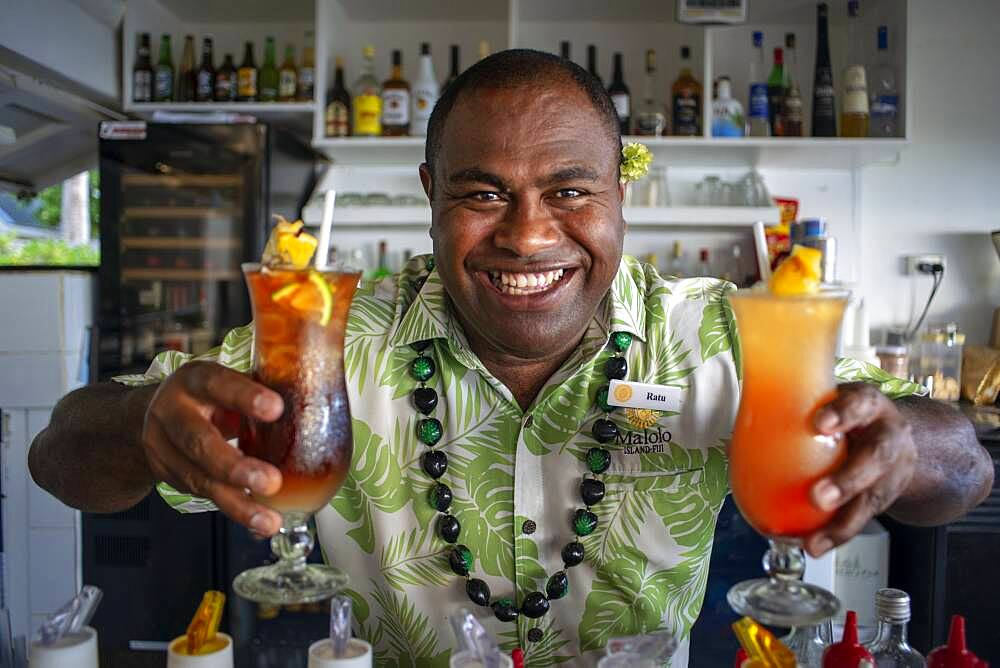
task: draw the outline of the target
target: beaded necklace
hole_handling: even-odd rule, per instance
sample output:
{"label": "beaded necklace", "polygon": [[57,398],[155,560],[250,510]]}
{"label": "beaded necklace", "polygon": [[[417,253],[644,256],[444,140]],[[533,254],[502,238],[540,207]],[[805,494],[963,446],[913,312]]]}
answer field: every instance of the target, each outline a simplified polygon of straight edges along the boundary
{"label": "beaded necklace", "polygon": [[[591,433],[599,445],[588,450],[584,459],[591,478],[585,474],[581,480],[579,491],[584,507],[576,510],[570,524],[575,537],[560,550],[564,568],[547,578],[545,592],[535,591],[525,595],[519,607],[511,597],[493,598],[485,580],[473,577],[474,556],[468,546],[457,543],[462,529],[457,518],[448,512],[453,496],[451,489],[439,480],[447,470],[447,454],[433,447],[442,439],[443,427],[439,420],[430,416],[438,404],[437,392],[426,385],[436,372],[435,362],[426,353],[432,342],[425,340],[410,344],[418,356],[410,363],[410,374],[420,385],[412,394],[413,405],[424,417],[417,422],[417,437],[427,448],[421,458],[421,468],[434,482],[428,493],[428,502],[438,513],[436,528],[438,536],[452,546],[448,551],[449,568],[457,575],[466,578],[466,594],[475,605],[491,608],[497,620],[514,623],[521,614],[530,619],[538,619],[546,615],[552,601],[562,598],[569,592],[569,581],[566,570],[582,563],[585,554],[584,546],[578,539],[593,533],[597,526],[598,516],[590,509],[605,497],[605,483],[598,477],[608,470],[612,455],[603,445],[615,439],[619,433],[616,424],[606,417],[615,409],[608,402],[609,385],[602,386],[597,393],[596,404],[606,415],[593,423]],[[607,380],[623,380],[627,374],[628,366],[624,354],[632,342],[632,335],[627,332],[616,332],[609,338],[613,355],[606,360],[604,370]],[[542,628],[536,626],[528,630],[527,637],[530,642],[539,642],[543,636]],[[536,526],[529,520],[530,528]]]}

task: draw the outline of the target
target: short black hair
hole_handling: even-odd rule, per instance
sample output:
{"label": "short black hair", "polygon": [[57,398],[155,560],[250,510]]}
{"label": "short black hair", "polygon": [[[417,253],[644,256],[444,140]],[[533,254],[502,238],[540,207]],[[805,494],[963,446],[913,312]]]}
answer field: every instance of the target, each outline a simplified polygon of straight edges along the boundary
{"label": "short black hair", "polygon": [[440,151],[445,124],[456,101],[463,92],[469,93],[483,89],[511,88],[563,81],[574,85],[584,93],[607,126],[609,138],[617,144],[617,155],[621,154],[621,140],[619,120],[613,101],[598,79],[572,61],[550,53],[529,49],[511,49],[498,52],[479,61],[464,71],[445,88],[434,107],[428,123],[425,145],[425,160],[432,176],[435,176],[435,162]]}

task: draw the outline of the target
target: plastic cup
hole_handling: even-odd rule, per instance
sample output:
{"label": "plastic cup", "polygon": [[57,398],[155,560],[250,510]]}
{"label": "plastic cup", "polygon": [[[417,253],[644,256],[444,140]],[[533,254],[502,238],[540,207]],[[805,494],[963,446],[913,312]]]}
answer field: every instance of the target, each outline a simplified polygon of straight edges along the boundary
{"label": "plastic cup", "polygon": [[357,638],[352,638],[347,647],[347,656],[334,658],[332,645],[329,639],[324,639],[313,643],[309,649],[308,668],[370,668],[372,664],[372,648],[370,644]]}
{"label": "plastic cup", "polygon": [[45,645],[32,643],[30,653],[29,664],[30,668],[99,668],[97,632],[92,627],[86,626],[78,633],[65,636],[52,645]]}
{"label": "plastic cup", "polygon": [[[463,651],[451,655],[449,666],[451,668],[485,668],[486,665],[474,653],[467,651]],[[513,668],[513,661],[510,655],[504,654],[499,654],[499,668]]]}
{"label": "plastic cup", "polygon": [[234,664],[232,638],[227,634],[218,632],[215,637],[222,640],[224,644],[218,650],[207,654],[191,655],[183,654],[177,649],[186,645],[187,639],[186,634],[174,639],[169,646],[167,656],[167,668],[233,668]]}

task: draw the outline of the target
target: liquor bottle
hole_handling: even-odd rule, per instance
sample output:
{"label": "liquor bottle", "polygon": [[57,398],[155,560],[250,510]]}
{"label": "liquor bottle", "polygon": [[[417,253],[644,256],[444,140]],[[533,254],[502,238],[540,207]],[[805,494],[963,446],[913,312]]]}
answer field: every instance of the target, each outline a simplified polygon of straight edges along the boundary
{"label": "liquor bottle", "polygon": [[[818,668],[822,662],[822,657],[825,647],[832,642],[832,624],[829,619],[817,625],[810,625],[792,628],[789,634],[780,639],[795,656],[798,665],[814,668]],[[753,280],[752,276],[744,285],[750,285]]]}
{"label": "liquor bottle", "polygon": [[392,68],[390,77],[382,84],[382,136],[408,136],[410,128],[410,86],[403,76],[401,51],[397,49],[392,51]]}
{"label": "liquor bottle", "polygon": [[597,62],[596,45],[588,45],[587,49],[588,57],[587,55],[588,71],[603,87],[603,82],[597,70]]}
{"label": "liquor bottle", "polygon": [[765,76],[765,64],[763,48],[763,33],[759,31],[753,31],[753,46],[754,52],[751,59],[749,79],[750,83],[749,94],[749,112],[747,120],[747,136],[766,137],[770,135],[768,100],[768,88]]}
{"label": "liquor bottle", "polygon": [[877,32],[877,42],[878,54],[873,70],[873,84],[871,93],[870,124],[870,136],[875,137],[898,137],[898,105],[899,101],[895,70],[892,63],[888,49],[888,39],[887,26],[880,25]]}
{"label": "liquor bottle", "polygon": [[629,134],[631,126],[630,92],[624,81],[622,69],[622,54],[617,52],[613,56],[614,67],[612,80],[608,89],[608,93],[614,104],[618,117],[621,135]]}
{"label": "liquor bottle", "polygon": [[636,115],[635,128],[635,134],[649,136],[660,136],[664,133],[667,123],[667,119],[662,106],[657,100],[655,94],[656,55],[655,50],[649,48],[646,52],[645,67],[645,73],[642,102]]}
{"label": "liquor bottle", "polygon": [[382,114],[382,107],[381,88],[374,74],[374,62],[375,51],[373,46],[369,45],[363,48],[364,61],[361,74],[355,82],[353,87],[354,95],[352,102],[353,118],[352,129],[354,136],[380,136],[382,132],[381,118]]}
{"label": "liquor bottle", "polygon": [[785,33],[785,76],[786,80],[782,98],[781,113],[781,125],[782,135],[788,137],[802,137],[802,102],[797,69],[796,48],[796,39],[794,33]]}
{"label": "liquor bottle", "polygon": [[858,0],[848,0],[848,40],[850,59],[850,64],[845,68],[843,77],[844,87],[844,94],[842,98],[841,121],[841,137],[867,137],[869,133],[869,113],[866,71],[864,65],[859,64],[861,51],[859,22],[858,18],[859,4]]}
{"label": "liquor bottle", "polygon": [[314,98],[315,76],[315,60],[313,40],[313,31],[305,31],[306,42],[303,48],[303,57],[301,66],[298,69],[298,76],[297,97],[299,101],[312,101]]}
{"label": "liquor bottle", "polygon": [[490,43],[486,40],[481,40],[479,44],[478,55],[479,53],[479,60],[485,59],[491,54],[491,50]]}
{"label": "liquor bottle", "polygon": [[687,266],[681,242],[678,239],[673,242],[669,267],[667,273],[672,276],[679,278],[685,277],[688,273]]}
{"label": "liquor bottle", "polygon": [[922,668],[926,665],[922,656],[907,643],[907,623],[911,618],[910,598],[907,593],[898,589],[884,588],[878,590],[875,595],[875,607],[877,622],[876,637],[864,646],[874,658],[879,668]]}
{"label": "liquor bottle", "polygon": [[161,102],[168,102],[173,100],[174,94],[174,70],[172,58],[171,35],[163,34],[161,38],[159,57],[154,76],[154,101]]}
{"label": "liquor bottle", "polygon": [[151,62],[150,43],[150,33],[142,33],[137,48],[135,63],[133,69],[132,88],[133,102],[151,102],[153,98],[153,85],[154,73]]}
{"label": "liquor bottle", "polygon": [[837,136],[836,127],[836,107],[828,35],[828,8],[826,3],[819,3],[817,7],[817,41],[814,80],[812,115],[812,137],[833,137]]}
{"label": "liquor bottle", "polygon": [[259,72],[259,99],[263,102],[273,102],[277,100],[279,91],[279,73],[276,64],[275,42],[273,37],[268,36],[265,41],[264,60]]}
{"label": "liquor bottle", "polygon": [[328,91],[325,112],[325,136],[330,137],[345,137],[350,136],[351,103],[351,97],[344,84],[343,60],[338,56],[335,60],[335,79],[333,87]]}
{"label": "liquor bottle", "polygon": [[214,87],[214,97],[215,101],[224,102],[231,102],[236,100],[237,96],[237,80],[238,76],[232,53],[227,53],[224,57],[224,61],[216,73]]}
{"label": "liquor bottle", "polygon": [[744,137],[746,123],[742,106],[739,102],[731,97],[731,82],[729,78],[723,76],[716,81],[717,91],[716,98],[713,103],[712,136],[721,137]]}
{"label": "liquor bottle", "polygon": [[203,37],[202,55],[201,62],[196,73],[195,92],[195,100],[199,102],[211,102],[214,96],[215,80],[215,74],[213,48],[213,39],[209,36]]}
{"label": "liquor bottle", "polygon": [[292,44],[286,45],[284,60],[279,70],[278,97],[278,101],[283,102],[292,102],[296,100],[298,88],[298,73],[295,63],[295,49]]}
{"label": "liquor bottle", "polygon": [[418,75],[413,83],[411,134],[415,136],[426,136],[429,119],[440,93],[435,73],[429,44],[425,42],[421,44],[421,54],[419,62]]}
{"label": "liquor bottle", "polygon": [[705,248],[701,248],[699,251],[699,259],[695,271],[695,275],[699,277],[708,277],[712,276],[712,271],[709,259],[709,249]]}
{"label": "liquor bottle", "polygon": [[693,75],[690,66],[690,48],[686,46],[681,46],[681,70],[679,76],[672,86],[672,107],[673,135],[682,136],[701,136],[702,109],[701,105],[702,97],[702,86]]}
{"label": "liquor bottle", "polygon": [[249,41],[245,45],[245,51],[244,58],[237,72],[237,100],[244,102],[255,102],[258,98],[258,70],[254,62],[253,43]]}
{"label": "liquor bottle", "polygon": [[567,60],[571,60],[571,45],[569,41],[560,41],[560,53],[561,57]]}
{"label": "liquor bottle", "polygon": [[450,47],[450,71],[448,76],[441,88],[442,91],[450,85],[460,74],[460,63],[459,65],[460,56],[459,45],[453,44]]}
{"label": "liquor bottle", "polygon": [[781,111],[786,78],[784,70],[784,54],[782,48],[778,47],[774,49],[774,63],[767,82],[768,88],[768,104],[770,131],[772,136],[784,136],[783,129]]}
{"label": "liquor bottle", "polygon": [[392,270],[388,267],[387,254],[387,242],[384,240],[380,240],[378,246],[378,259],[376,267],[372,272],[371,278],[375,280],[379,280],[392,275]]}
{"label": "liquor bottle", "polygon": [[194,55],[194,35],[186,35],[180,66],[177,79],[176,93],[176,100],[180,102],[189,102],[194,101],[195,97],[196,81],[196,75]]}

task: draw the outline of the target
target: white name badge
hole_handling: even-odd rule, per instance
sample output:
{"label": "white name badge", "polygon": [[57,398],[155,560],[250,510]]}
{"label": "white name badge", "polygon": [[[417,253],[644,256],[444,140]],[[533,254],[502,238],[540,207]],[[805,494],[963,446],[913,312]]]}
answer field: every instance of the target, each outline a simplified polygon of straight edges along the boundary
{"label": "white name badge", "polygon": [[682,404],[681,398],[683,392],[681,388],[652,384],[646,384],[617,380],[612,380],[609,387],[608,398],[608,403],[613,406],[628,408],[642,408],[674,412],[679,412]]}

